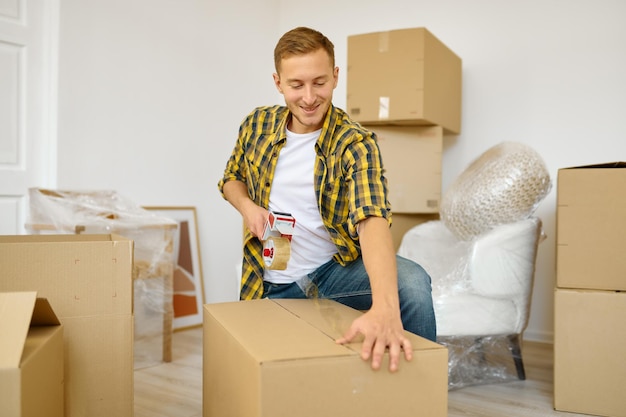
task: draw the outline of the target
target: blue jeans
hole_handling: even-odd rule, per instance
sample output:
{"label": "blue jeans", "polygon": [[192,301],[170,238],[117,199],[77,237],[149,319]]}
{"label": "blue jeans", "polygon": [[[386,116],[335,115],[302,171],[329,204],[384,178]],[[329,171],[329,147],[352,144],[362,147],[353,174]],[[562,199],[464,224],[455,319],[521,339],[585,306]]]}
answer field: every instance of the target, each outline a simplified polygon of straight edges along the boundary
{"label": "blue jeans", "polygon": [[[350,307],[360,310],[368,310],[371,306],[372,302],[370,282],[361,257],[344,267],[332,260],[323,265],[308,275],[309,281],[305,283],[277,284],[264,282],[264,297],[271,298],[307,298],[316,297],[334,300]],[[432,341],[436,341],[436,326],[431,289],[431,278],[419,264],[402,257],[396,255],[397,261],[399,297],[402,323],[405,330],[421,336]]]}

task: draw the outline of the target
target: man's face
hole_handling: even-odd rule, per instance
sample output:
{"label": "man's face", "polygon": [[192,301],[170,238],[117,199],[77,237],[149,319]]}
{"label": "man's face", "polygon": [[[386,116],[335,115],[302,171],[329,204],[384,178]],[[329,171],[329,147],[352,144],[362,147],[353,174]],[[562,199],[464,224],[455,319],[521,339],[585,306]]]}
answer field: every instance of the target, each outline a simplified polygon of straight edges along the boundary
{"label": "man's face", "polygon": [[333,91],[337,85],[338,75],[338,67],[333,68],[327,53],[322,48],[317,51],[303,55],[297,55],[281,60],[280,74],[273,74],[275,85],[284,98],[287,106],[292,114],[292,119],[288,128],[295,133],[309,133],[321,128],[328,109],[331,104]]}

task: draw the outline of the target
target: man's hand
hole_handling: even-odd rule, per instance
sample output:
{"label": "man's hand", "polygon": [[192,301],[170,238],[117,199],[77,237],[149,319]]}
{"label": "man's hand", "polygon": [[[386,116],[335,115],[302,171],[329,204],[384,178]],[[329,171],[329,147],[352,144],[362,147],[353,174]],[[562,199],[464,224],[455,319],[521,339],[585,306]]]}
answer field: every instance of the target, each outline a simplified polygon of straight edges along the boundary
{"label": "man's hand", "polygon": [[241,214],[245,225],[252,233],[252,234],[260,239],[263,233],[265,224],[269,214],[269,211],[257,205],[249,198],[246,184],[240,181],[233,180],[224,184],[223,191],[226,198]]}
{"label": "man's hand", "polygon": [[245,224],[249,229],[253,235],[261,239],[264,231],[265,225],[269,215],[269,211],[253,203],[248,205],[245,211],[242,211],[243,219]]}
{"label": "man's hand", "polygon": [[337,339],[336,343],[343,344],[352,342],[360,333],[364,338],[362,345],[361,356],[363,360],[371,360],[371,367],[375,370],[380,369],[385,352],[389,348],[389,371],[394,372],[398,370],[401,351],[404,351],[404,356],[407,361],[411,361],[413,352],[410,341],[406,338],[398,312],[387,312],[371,309],[353,322],[351,326],[341,338]]}
{"label": "man's hand", "polygon": [[412,360],[412,347],[404,332],[401,319],[398,293],[396,256],[394,250],[393,243],[387,220],[379,217],[369,217],[358,224],[358,229],[363,261],[370,281],[372,292],[372,307],[368,312],[353,322],[350,328],[338,342],[343,343],[351,342],[359,333],[364,336],[361,357],[365,360],[371,359],[371,365],[373,369],[379,369],[386,349],[389,349],[389,370],[393,372],[398,371],[401,351],[404,351],[405,360]]}

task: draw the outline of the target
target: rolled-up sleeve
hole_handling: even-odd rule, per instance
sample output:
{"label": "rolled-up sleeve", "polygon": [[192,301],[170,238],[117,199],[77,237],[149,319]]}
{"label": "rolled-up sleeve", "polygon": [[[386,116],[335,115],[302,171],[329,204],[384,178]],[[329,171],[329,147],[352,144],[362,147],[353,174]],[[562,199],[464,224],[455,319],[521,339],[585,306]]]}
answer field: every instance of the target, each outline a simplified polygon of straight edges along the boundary
{"label": "rolled-up sleeve", "polygon": [[244,145],[244,139],[247,133],[248,127],[247,129],[249,117],[240,125],[238,138],[230,157],[227,162],[222,178],[218,181],[218,188],[223,197],[224,197],[223,189],[226,182],[236,180],[246,182],[245,158]]}
{"label": "rolled-up sleeve", "polygon": [[386,218],[391,223],[391,212],[387,198],[387,183],[384,173],[381,155],[375,139],[369,135],[362,140],[354,143],[346,149],[344,156],[344,162],[347,168],[347,180],[349,185],[348,190],[349,196],[348,200],[349,204],[348,230],[352,239],[357,237],[357,226],[359,222],[371,216]]}

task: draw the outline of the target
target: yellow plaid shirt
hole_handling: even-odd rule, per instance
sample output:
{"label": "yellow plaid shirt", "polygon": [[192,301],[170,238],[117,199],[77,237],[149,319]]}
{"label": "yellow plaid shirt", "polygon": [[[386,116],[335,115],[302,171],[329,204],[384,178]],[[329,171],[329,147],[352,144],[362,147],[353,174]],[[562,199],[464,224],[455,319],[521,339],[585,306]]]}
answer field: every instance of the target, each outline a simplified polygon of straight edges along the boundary
{"label": "yellow plaid shirt", "polygon": [[[370,216],[384,217],[391,225],[391,211],[387,196],[387,182],[384,176],[383,164],[375,135],[351,120],[344,111],[331,105],[325,119],[320,137],[315,146],[317,156],[314,167],[314,185],[321,217],[328,232],[337,249],[334,259],[344,265],[358,258],[361,254],[356,226],[360,221]],[[291,114],[285,106],[258,107],[244,119],[240,127],[238,139],[218,187],[223,196],[223,186],[227,181],[237,180],[247,183],[249,197],[259,206],[268,208],[272,181],[280,151],[286,140],[286,126]],[[244,238],[242,281],[240,299],[262,298],[263,293],[263,271],[262,242],[246,228]]]}

